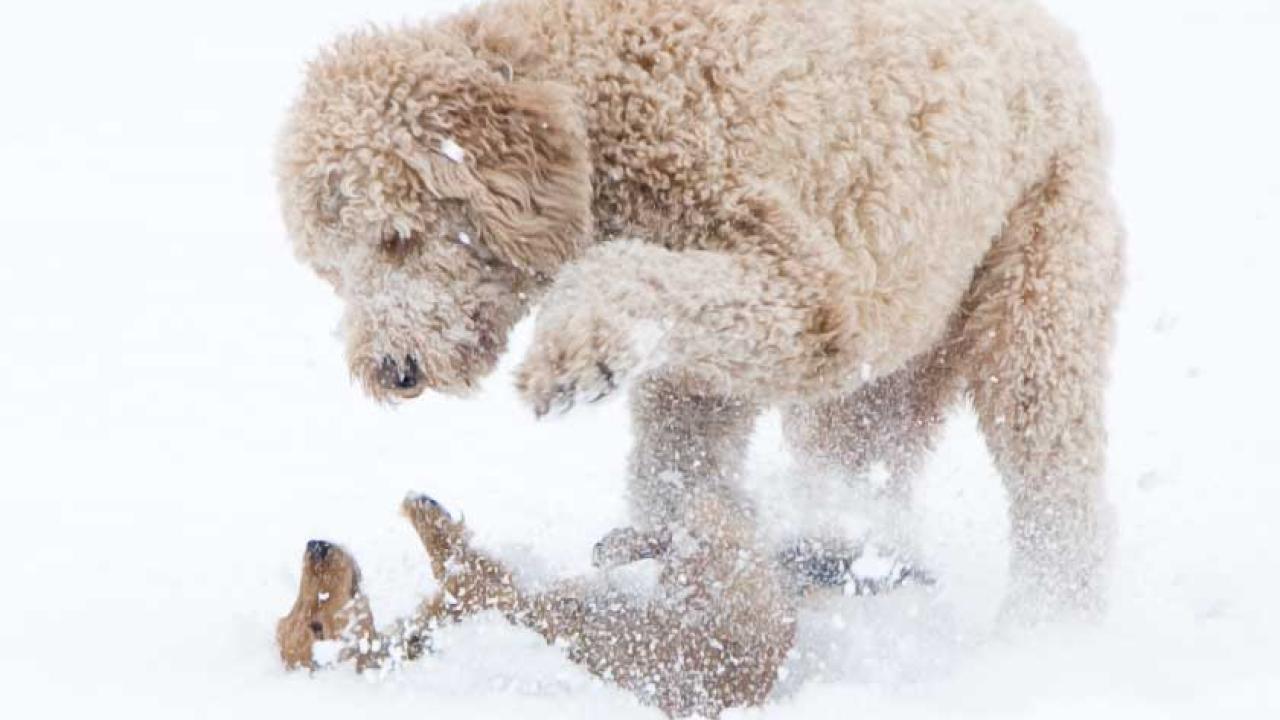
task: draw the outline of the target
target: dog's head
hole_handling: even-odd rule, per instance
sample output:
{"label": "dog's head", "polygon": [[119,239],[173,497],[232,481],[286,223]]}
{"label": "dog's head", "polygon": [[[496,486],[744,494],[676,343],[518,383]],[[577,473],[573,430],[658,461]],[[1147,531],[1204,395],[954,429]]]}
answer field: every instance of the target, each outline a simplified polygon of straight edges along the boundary
{"label": "dog's head", "polygon": [[563,263],[578,255],[592,235],[590,163],[582,115],[571,90],[553,83],[514,79],[447,35],[425,30],[364,33],[341,40],[311,64],[302,94],[292,108],[279,146],[278,171],[285,221],[298,256],[333,285],[346,304],[344,327],[350,371],[376,399],[412,398],[426,389],[462,394],[494,367],[511,327],[527,311],[532,297]]}
{"label": "dog's head", "polygon": [[348,659],[360,638],[372,638],[374,630],[367,599],[360,589],[360,571],[353,557],[341,547],[324,541],[314,540],[308,543],[305,550],[299,592],[291,611],[277,624],[277,641],[285,667],[314,667]]}

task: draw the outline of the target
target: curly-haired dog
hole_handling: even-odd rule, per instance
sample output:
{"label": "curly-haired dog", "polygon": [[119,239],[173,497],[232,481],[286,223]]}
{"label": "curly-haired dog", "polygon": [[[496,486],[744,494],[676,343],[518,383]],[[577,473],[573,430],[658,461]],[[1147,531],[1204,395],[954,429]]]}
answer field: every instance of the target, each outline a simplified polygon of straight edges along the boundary
{"label": "curly-haired dog", "polygon": [[416,657],[429,647],[432,630],[489,609],[563,647],[571,660],[633,692],[672,715],[718,715],[723,708],[761,703],[771,690],[780,665],[794,642],[796,594],[788,590],[778,565],[759,551],[748,514],[724,497],[696,493],[689,500],[687,524],[697,532],[683,537],[663,557],[658,591],[649,599],[614,589],[596,579],[563,582],[539,592],[522,588],[505,565],[471,546],[463,525],[428,497],[410,496],[402,507],[421,538],[442,589],[423,603],[416,615],[379,633],[360,585],[360,572],[353,557],[340,547],[323,541],[308,542],[298,597],[290,613],[277,626],[277,642],[288,667],[317,667],[332,661],[352,661],[362,670]]}
{"label": "curly-haired dog", "polygon": [[286,221],[299,255],[333,284],[346,303],[345,327],[351,371],[376,398],[411,398],[425,389],[462,393],[493,368],[512,325],[541,300],[534,341],[518,372],[517,387],[539,413],[601,398],[635,377],[631,495],[636,523],[647,531],[673,524],[689,486],[734,487],[753,421],[764,406],[784,409],[787,435],[800,456],[856,474],[883,461],[898,496],[930,446],[945,410],[965,394],[971,399],[1011,500],[1014,607],[1048,612],[1097,607],[1108,540],[1103,402],[1114,310],[1121,286],[1122,232],[1107,189],[1107,139],[1094,88],[1070,37],[1033,4],[1019,0],[510,0],[488,3],[422,27],[360,33],[338,41],[313,63],[282,138],[279,167]]}

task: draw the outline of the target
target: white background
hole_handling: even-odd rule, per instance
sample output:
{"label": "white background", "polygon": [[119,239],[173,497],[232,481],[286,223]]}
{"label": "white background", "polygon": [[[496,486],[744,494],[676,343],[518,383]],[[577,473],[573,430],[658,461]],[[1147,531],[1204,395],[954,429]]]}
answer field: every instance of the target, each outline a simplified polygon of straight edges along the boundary
{"label": "white background", "polygon": [[[443,635],[440,654],[378,683],[340,671],[311,677],[281,671],[272,642],[274,621],[291,603],[303,542],[316,535],[346,542],[361,558],[376,608],[385,618],[408,609],[432,582],[395,505],[405,490],[422,489],[465,511],[481,542],[505,556],[558,574],[586,571],[590,542],[624,519],[622,475],[628,440],[623,405],[536,425],[510,392],[510,360],[472,402],[428,398],[392,411],[369,402],[349,383],[334,329],[340,307],[326,286],[293,261],[278,215],[271,164],[273,140],[306,58],[332,35],[355,24],[438,15],[448,2],[275,3],[228,1],[217,3],[9,3],[0,13],[0,683],[9,717],[129,716],[466,717],[496,716],[656,717],[623,692],[595,681],[533,637],[491,618]],[[1117,127],[1116,189],[1130,229],[1130,285],[1121,320],[1111,407],[1111,489],[1123,522],[1111,612],[1097,627],[1056,627],[1025,635],[998,634],[991,623],[1005,577],[1002,493],[968,414],[960,411],[919,488],[920,512],[938,591],[830,601],[806,612],[800,646],[766,717],[1177,717],[1276,717],[1280,710],[1276,559],[1280,482],[1275,453],[1280,237],[1280,6],[1272,0],[1137,2],[1052,0],[1056,13],[1080,33]],[[764,423],[752,449],[752,479],[768,516],[812,522],[842,507],[834,489],[793,474],[773,420]]]}

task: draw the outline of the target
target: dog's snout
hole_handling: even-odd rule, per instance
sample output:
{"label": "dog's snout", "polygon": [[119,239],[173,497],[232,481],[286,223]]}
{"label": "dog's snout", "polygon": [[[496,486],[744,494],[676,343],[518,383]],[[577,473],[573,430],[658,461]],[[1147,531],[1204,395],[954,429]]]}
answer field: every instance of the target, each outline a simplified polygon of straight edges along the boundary
{"label": "dog's snout", "polygon": [[380,381],[384,388],[403,390],[412,390],[417,387],[421,379],[420,367],[415,359],[411,356],[405,356],[401,362],[390,356],[384,356],[380,366]]}
{"label": "dog's snout", "polygon": [[322,540],[312,540],[307,543],[306,551],[307,556],[315,560],[324,560],[332,549],[333,544]]}

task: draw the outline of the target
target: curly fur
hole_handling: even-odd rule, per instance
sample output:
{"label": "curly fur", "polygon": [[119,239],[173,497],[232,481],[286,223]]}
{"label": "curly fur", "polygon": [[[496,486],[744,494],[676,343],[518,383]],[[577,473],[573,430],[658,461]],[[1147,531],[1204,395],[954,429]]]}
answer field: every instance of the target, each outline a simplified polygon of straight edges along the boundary
{"label": "curly fur", "polygon": [[1107,191],[1107,140],[1095,91],[1072,40],[1034,4],[1020,0],[511,0],[485,4],[423,27],[367,32],[341,40],[314,62],[281,144],[280,176],[286,219],[300,256],[333,282],[347,304],[348,350],[353,371],[379,398],[466,389],[492,368],[512,324],[542,298],[535,336],[516,383],[539,413],[603,397],[634,376],[637,441],[631,464],[637,522],[652,526],[675,522],[672,509],[691,485],[733,486],[754,416],[764,406],[785,408],[788,436],[802,456],[855,473],[883,459],[906,481],[948,406],[967,393],[1010,492],[1016,597],[1037,611],[1097,607],[1107,543],[1102,407],[1113,312],[1121,284],[1122,232]]}

